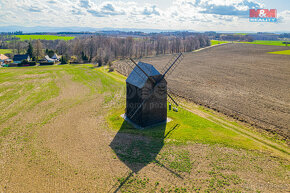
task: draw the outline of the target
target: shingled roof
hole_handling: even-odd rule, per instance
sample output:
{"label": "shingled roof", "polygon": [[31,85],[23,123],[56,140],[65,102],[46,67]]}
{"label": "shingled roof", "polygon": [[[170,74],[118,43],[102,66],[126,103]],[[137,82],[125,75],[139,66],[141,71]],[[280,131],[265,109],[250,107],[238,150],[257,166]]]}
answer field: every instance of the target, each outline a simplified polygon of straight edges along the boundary
{"label": "shingled roof", "polygon": [[[139,88],[141,88],[144,86],[148,79],[148,77],[136,66],[132,72],[131,72],[126,81],[126,82]],[[153,65],[141,62],[138,63],[138,64],[142,70],[146,72],[150,77],[158,75],[161,75],[155,68]]]}
{"label": "shingled roof", "polygon": [[14,55],[13,61],[14,60],[15,61],[20,61],[28,59],[29,55],[27,54],[23,55]]}

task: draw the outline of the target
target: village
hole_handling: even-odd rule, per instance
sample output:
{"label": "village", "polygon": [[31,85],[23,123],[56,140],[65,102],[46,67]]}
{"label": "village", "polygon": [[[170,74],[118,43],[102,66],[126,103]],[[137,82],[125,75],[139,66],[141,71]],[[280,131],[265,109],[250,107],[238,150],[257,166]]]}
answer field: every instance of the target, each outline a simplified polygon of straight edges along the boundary
{"label": "village", "polygon": [[17,54],[12,57],[14,58],[10,58],[4,54],[0,54],[0,63],[1,67],[14,67],[33,66],[52,65],[56,65],[61,64],[61,57],[59,56],[55,53],[52,54],[54,55],[46,55],[42,58],[41,58],[36,61],[32,60],[34,59],[30,57],[32,56],[28,54]]}

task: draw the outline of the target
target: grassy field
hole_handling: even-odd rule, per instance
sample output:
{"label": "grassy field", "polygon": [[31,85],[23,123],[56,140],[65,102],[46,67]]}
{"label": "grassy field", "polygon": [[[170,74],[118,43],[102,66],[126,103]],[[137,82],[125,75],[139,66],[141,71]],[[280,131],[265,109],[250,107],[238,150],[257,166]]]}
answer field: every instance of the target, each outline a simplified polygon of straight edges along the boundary
{"label": "grassy field", "polygon": [[12,49],[0,49],[0,54],[5,54],[12,53]]}
{"label": "grassy field", "polygon": [[274,54],[286,55],[290,55],[290,50],[283,50],[283,51],[269,52],[267,53]]}
{"label": "grassy field", "polygon": [[16,35],[16,37],[21,38],[19,39],[23,41],[26,40],[38,40],[36,39],[45,40],[64,40],[66,41],[74,39],[76,37],[63,36],[47,35]]}
{"label": "grassy field", "polygon": [[[285,46],[287,45],[281,43],[285,41],[268,41],[256,40],[252,42],[233,42],[236,43],[242,43],[251,44],[266,45],[281,46]],[[221,43],[219,44],[226,43],[230,43],[233,41],[223,41],[215,40],[211,40],[211,45],[215,45]]]}
{"label": "grassy field", "polygon": [[211,40],[211,45],[221,44],[226,43],[230,43],[227,41],[223,41],[215,40]]}
{"label": "grassy field", "polygon": [[0,190],[4,192],[52,191],[95,192],[211,192],[286,192],[290,189],[287,183],[289,168],[289,150],[285,142],[276,142],[237,123],[218,116],[207,110],[185,101],[181,101],[186,108],[180,108],[178,113],[170,111],[168,115],[172,120],[169,124],[146,130],[135,130],[119,116],[124,112],[125,100],[125,78],[117,73],[108,73],[106,68],[95,68],[90,65],[65,65],[61,66],[12,68],[0,68],[0,106],[2,110],[0,114],[0,158],[2,169],[0,173]]}
{"label": "grassy field", "polygon": [[260,40],[256,40],[252,42],[243,42],[241,43],[254,44],[266,45],[281,46],[286,46],[286,45],[281,43],[284,41],[266,41]]}

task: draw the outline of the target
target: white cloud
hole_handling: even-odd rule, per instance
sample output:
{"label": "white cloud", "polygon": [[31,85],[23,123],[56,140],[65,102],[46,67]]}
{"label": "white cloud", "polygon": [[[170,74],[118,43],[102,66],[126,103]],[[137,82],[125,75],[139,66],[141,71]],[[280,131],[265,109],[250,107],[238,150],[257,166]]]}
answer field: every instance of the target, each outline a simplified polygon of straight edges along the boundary
{"label": "white cloud", "polygon": [[118,6],[113,3],[107,2],[105,2],[100,5],[96,5],[96,4],[91,5],[89,9],[86,11],[96,17],[116,16],[121,15],[125,15],[126,13],[123,7]]}
{"label": "white cloud", "polygon": [[278,15],[278,19],[280,23],[286,23],[290,24],[290,10],[285,10],[287,11],[284,11],[279,14]]}
{"label": "white cloud", "polygon": [[[260,24],[250,23],[247,18],[248,14],[250,8],[257,8],[265,6],[258,0],[174,0],[172,4],[165,9],[161,9],[157,4],[143,4],[130,1],[126,1],[110,0],[100,3],[95,0],[1,0],[0,5],[2,12],[0,13],[1,21],[1,25],[47,26],[54,26],[61,27],[72,26],[95,27],[135,28],[177,29],[198,30],[239,30],[254,31],[273,30],[273,24]],[[280,24],[276,24],[275,31],[290,30],[289,11],[284,11],[279,14],[280,20]]]}

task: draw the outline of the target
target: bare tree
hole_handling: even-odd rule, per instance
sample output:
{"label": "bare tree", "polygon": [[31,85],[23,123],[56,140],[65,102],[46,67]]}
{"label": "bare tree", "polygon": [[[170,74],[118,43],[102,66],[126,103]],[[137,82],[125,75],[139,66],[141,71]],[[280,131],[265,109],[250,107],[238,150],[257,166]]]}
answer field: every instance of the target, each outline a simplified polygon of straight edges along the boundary
{"label": "bare tree", "polygon": [[39,59],[39,58],[43,56],[43,46],[40,40],[38,40],[35,42],[34,51],[36,53],[34,53],[37,63]]}

